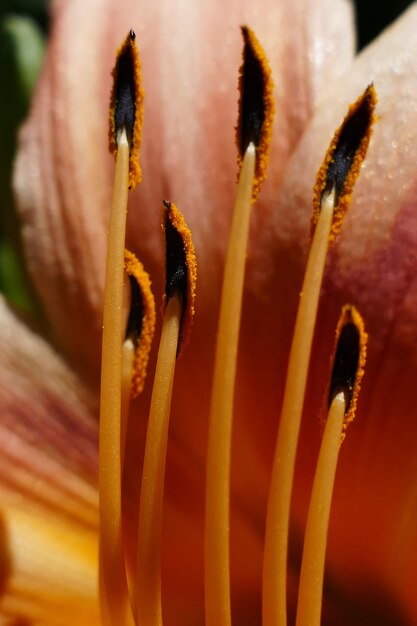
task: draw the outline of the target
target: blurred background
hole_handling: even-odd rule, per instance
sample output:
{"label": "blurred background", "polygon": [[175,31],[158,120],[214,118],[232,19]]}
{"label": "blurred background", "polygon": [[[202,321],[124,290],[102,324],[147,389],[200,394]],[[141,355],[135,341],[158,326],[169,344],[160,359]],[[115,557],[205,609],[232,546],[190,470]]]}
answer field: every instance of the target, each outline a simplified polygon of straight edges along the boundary
{"label": "blurred background", "polygon": [[[48,8],[50,4],[48,0],[0,0],[0,292],[4,292],[11,302],[24,312],[33,312],[35,300],[30,293],[29,283],[25,280],[24,265],[21,261],[19,247],[19,226],[14,212],[10,181],[18,128],[27,113],[32,92],[41,66],[50,24]],[[354,0],[357,14],[358,46],[360,50],[411,4],[411,0]]]}

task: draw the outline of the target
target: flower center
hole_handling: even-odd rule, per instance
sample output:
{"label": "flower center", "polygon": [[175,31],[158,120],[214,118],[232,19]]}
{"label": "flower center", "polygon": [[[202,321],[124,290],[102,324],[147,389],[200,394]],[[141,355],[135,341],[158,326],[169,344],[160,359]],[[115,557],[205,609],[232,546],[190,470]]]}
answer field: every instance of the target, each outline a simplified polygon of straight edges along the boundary
{"label": "flower center", "polygon": [[[128,191],[141,179],[137,159],[142,119],[142,98],[136,37],[131,30],[117,55],[110,118],[110,146],[117,160],[109,232],[104,303],[100,419],[99,489],[100,499],[100,595],[103,623],[107,626],[162,626],[161,571],[161,538],[165,468],[170,408],[176,361],[189,338],[195,298],[196,264],[191,234],[174,203],[164,202],[164,228],[166,243],[166,284],[163,322],[149,414],[139,511],[137,573],[128,581],[121,525],[121,482],[131,386],[135,394],[142,390],[154,324],[154,306],[146,273],[132,254],[124,250]],[[272,131],[273,108],[271,72],[264,53],[251,29],[243,27],[244,51],[240,79],[240,105],[237,138],[240,170],[224,272],[211,399],[206,474],[205,547],[205,614],[207,626],[231,626],[229,536],[231,443],[240,320],[251,209],[265,176]],[[295,462],[312,342],[327,251],[341,225],[367,147],[374,118],[375,93],[371,85],[351,108],[334,137],[318,175],[314,191],[311,247],[301,294],[290,355],[269,492],[264,553],[262,622],[264,626],[287,626],[287,558],[291,497]],[[296,621],[297,626],[320,626],[325,553],[335,471],[344,428],[353,416],[366,352],[366,336],[359,313],[350,305],[343,309],[337,332],[337,341],[329,387],[328,415],[316,470],[305,534]],[[132,295],[125,342],[123,339],[123,268],[131,278]]]}

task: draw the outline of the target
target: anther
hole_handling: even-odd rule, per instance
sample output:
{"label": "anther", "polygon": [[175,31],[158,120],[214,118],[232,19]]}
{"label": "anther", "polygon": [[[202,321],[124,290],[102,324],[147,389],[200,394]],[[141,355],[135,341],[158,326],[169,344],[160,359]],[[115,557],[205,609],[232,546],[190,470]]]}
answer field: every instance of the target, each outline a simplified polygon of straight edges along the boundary
{"label": "anther", "polygon": [[312,232],[317,222],[324,195],[333,189],[335,193],[335,208],[331,234],[331,241],[335,238],[339,231],[351,199],[351,194],[367,152],[374,124],[376,120],[375,109],[377,101],[376,93],[372,83],[349,109],[347,114],[341,125],[335,133],[322,165],[317,175],[314,191],[312,226]]}
{"label": "anther", "polygon": [[113,72],[113,87],[110,102],[109,131],[109,144],[110,152],[116,156],[123,132],[125,132],[130,148],[129,171],[129,188],[134,188],[141,180],[141,172],[139,162],[139,151],[142,133],[143,117],[143,91],[141,81],[141,68],[135,32],[131,30],[117,53],[115,66]]}
{"label": "anther", "polygon": [[173,202],[164,201],[164,223],[166,247],[166,269],[165,292],[164,300],[166,304],[175,293],[180,297],[182,305],[181,323],[178,350],[178,357],[181,353],[188,341],[190,336],[195,309],[195,297],[197,270],[195,251],[190,230],[187,225],[182,215]]}
{"label": "anther", "polygon": [[271,141],[274,112],[273,91],[273,84],[270,66],[264,51],[252,30],[246,26],[242,26],[242,33],[244,41],[243,62],[240,69],[239,84],[239,91],[240,95],[238,119],[236,130],[236,142],[238,150],[238,158],[239,170],[241,169],[246,150],[252,143],[256,150],[255,178],[253,188],[253,200],[255,200],[262,183],[265,179]]}
{"label": "anther", "polygon": [[336,346],[334,354],[327,401],[328,408],[337,394],[341,392],[345,395],[345,427],[353,420],[356,408],[357,399],[363,375],[366,358],[367,334],[364,329],[363,321],[357,309],[351,305],[347,305],[343,308],[336,332]]}

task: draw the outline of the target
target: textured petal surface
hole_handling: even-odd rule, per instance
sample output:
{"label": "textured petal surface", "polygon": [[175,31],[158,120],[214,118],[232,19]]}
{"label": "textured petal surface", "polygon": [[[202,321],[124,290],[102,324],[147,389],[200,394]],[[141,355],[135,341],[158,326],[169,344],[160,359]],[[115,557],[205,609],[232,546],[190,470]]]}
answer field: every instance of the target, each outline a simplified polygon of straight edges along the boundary
{"label": "textured petal surface", "polygon": [[[233,128],[236,122],[237,80],[242,44],[238,26],[246,21],[254,28],[269,55],[274,71],[279,113],[273,149],[275,182],[280,178],[289,155],[327,84],[346,70],[352,60],[353,48],[351,5],[345,0],[252,3],[247,1],[197,3],[168,0],[162,6],[151,2],[96,0],[89,2],[60,0],[55,5],[52,40],[28,124],[23,130],[15,180],[28,265],[60,346],[94,378],[99,347],[106,233],[113,163],[107,152],[107,112],[113,52],[131,27],[137,30],[143,63],[146,95],[143,162],[144,184],[131,200],[129,245],[147,261],[149,256],[153,271],[161,274],[155,251],[161,249],[159,226],[162,197],[177,202],[195,229],[197,244],[207,262],[205,285],[218,276],[232,202],[236,165]],[[210,237],[215,227],[219,233],[215,241]]]}
{"label": "textured petal surface", "polygon": [[97,513],[96,471],[97,455],[97,425],[93,415],[93,402],[76,377],[48,346],[17,319],[1,298],[0,303],[0,349],[2,356],[0,368],[0,436],[2,451],[0,461],[0,622],[5,624],[26,623],[38,626],[68,626],[76,621],[85,625],[98,623],[97,584]]}
{"label": "textured petal surface", "polygon": [[[21,149],[16,168],[16,188],[29,269],[60,344],[72,358],[81,353],[86,357],[86,367],[97,361],[101,323],[100,311],[104,278],[103,261],[105,254],[105,221],[109,198],[110,183],[106,136],[103,132],[103,123],[97,116],[97,104],[104,97],[100,74],[96,69],[100,66],[104,32],[79,15],[74,16],[72,2],[55,2],[54,34],[51,40],[44,69],[33,105],[29,124],[21,137]],[[89,4],[94,15],[99,9],[99,0]]]}

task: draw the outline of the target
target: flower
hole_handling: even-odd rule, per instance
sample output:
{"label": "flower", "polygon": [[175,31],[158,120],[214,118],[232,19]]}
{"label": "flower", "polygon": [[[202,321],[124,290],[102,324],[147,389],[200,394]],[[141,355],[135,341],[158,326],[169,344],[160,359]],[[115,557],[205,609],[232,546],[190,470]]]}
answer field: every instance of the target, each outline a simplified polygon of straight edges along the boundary
{"label": "flower", "polygon": [[[87,7],[77,0],[55,4],[52,38],[30,116],[21,136],[15,183],[28,268],[47,315],[53,349],[2,305],[2,364],[0,372],[5,458],[1,478],[3,529],[3,615],[36,624],[99,623],[95,592],[96,552],[96,406],[105,251],[112,164],[106,150],[106,119],[113,51],[131,26],[136,30],[141,51],[146,95],[142,158],[143,185],[131,195],[128,224],[128,246],[140,255],[152,277],[157,295],[161,292],[160,204],[163,197],[172,198],[184,211],[194,236],[200,269],[196,319],[192,342],[177,368],[168,456],[163,554],[163,595],[165,624],[195,624],[203,622],[203,504],[207,421],[219,287],[234,190],[235,162],[232,130],[236,119],[235,89],[241,44],[237,25],[246,22],[256,31],[270,60],[276,86],[277,121],[274,133],[269,178],[254,209],[247,270],[235,407],[232,485],[232,574],[234,620],[240,625],[260,623],[260,576],[267,487],[292,327],[306,254],[313,181],[329,140],[349,104],[373,80],[378,93],[380,118],[343,230],[329,257],[314,346],[294,496],[290,582],[295,581],[308,498],[320,436],[317,418],[326,382],[333,333],[341,305],[350,300],[360,308],[370,334],[369,362],[357,418],[344,444],[336,484],[329,537],[324,620],[341,624],[408,624],[417,618],[414,588],[417,560],[414,414],[411,399],[416,369],[415,216],[415,132],[413,123],[417,10],[416,6],[354,61],[351,6],[342,0],[247,3],[164,3],[163,9],[152,4],[92,0]],[[132,538],[138,500],[138,472],[149,393],[135,404],[137,426],[129,435],[130,455],[136,464],[125,475],[126,535]]]}

